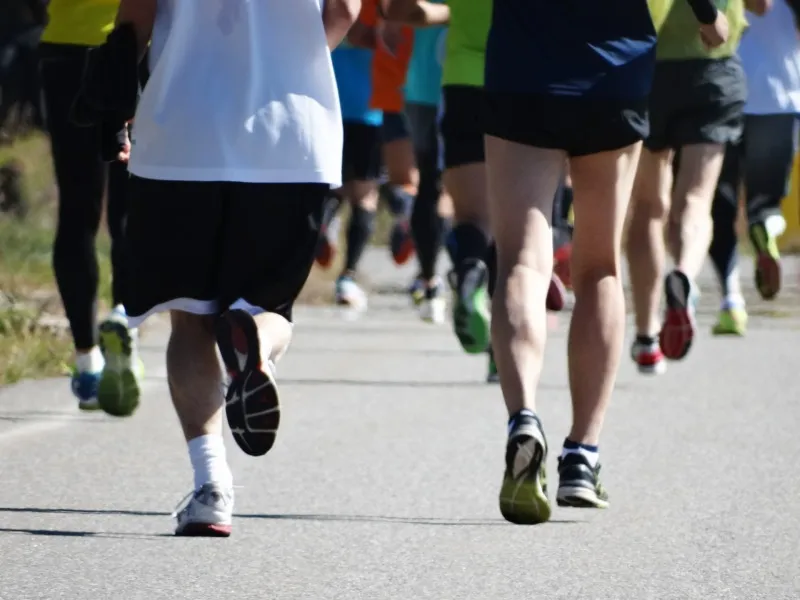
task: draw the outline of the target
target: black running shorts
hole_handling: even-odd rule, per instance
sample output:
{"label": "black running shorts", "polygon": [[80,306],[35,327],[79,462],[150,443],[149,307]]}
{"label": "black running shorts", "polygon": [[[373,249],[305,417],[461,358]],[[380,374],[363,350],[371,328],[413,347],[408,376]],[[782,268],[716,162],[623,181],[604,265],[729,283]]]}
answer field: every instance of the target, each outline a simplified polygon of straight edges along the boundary
{"label": "black running shorts", "polygon": [[381,166],[381,126],[344,121],[343,167],[342,181],[346,183],[357,181],[374,181],[379,178]]}
{"label": "black running shorts", "polygon": [[445,169],[454,168],[465,165],[485,162],[484,143],[484,118],[485,100],[483,88],[463,85],[446,85],[443,89],[443,112],[440,129],[444,145],[444,163]]}
{"label": "black running shorts", "polygon": [[642,140],[648,134],[647,99],[636,101],[608,100],[591,97],[574,97],[516,93],[487,92],[486,134],[506,140],[540,148],[564,150],[569,156],[578,157],[624,148]]}
{"label": "black running shorts", "polygon": [[326,203],[330,201],[330,186],[321,184],[273,184],[150,180],[132,176],[129,186],[130,201],[126,227],[130,272],[126,286],[127,312],[134,319],[154,312],[178,310],[200,314],[219,314],[239,299],[268,312],[278,313],[291,321],[292,306],[305,283],[313,263]]}
{"label": "black running shorts", "polygon": [[742,133],[744,119],[743,112],[747,94],[745,73],[738,57],[730,58],[664,61],[657,63],[649,106],[651,126],[650,134],[644,145],[653,152],[696,144],[725,144],[738,141]]}

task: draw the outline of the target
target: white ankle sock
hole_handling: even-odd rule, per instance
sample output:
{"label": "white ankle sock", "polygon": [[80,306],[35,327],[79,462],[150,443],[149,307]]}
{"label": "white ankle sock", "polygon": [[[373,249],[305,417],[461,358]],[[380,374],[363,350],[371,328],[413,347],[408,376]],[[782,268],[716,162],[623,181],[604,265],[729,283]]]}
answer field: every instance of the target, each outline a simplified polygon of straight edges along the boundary
{"label": "white ankle sock", "polygon": [[188,441],[189,455],[194,474],[194,480],[195,490],[199,489],[207,483],[216,483],[225,488],[231,488],[233,479],[231,471],[226,459],[226,452],[222,436],[210,434],[198,437]]}
{"label": "white ankle sock", "polygon": [[77,353],[76,358],[76,367],[78,372],[83,373],[98,373],[102,372],[105,365],[105,362],[101,351],[99,347],[95,346],[89,352],[83,353]]}

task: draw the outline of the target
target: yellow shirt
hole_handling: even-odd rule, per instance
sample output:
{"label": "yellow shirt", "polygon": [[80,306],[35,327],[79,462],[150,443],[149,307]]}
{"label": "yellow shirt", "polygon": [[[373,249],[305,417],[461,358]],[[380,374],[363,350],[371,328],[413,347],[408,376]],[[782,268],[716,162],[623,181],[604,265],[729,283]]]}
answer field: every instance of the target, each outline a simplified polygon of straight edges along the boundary
{"label": "yellow shirt", "polygon": [[43,42],[89,46],[98,46],[104,43],[107,36],[113,28],[120,0],[51,0],[49,6],[49,23],[42,37]]}

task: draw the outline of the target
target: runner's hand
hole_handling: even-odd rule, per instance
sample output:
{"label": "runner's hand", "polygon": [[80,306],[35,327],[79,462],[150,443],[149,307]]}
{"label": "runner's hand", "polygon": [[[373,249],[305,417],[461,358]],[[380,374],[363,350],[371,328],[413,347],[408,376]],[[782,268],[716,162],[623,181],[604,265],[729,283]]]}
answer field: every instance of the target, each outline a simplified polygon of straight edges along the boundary
{"label": "runner's hand", "polygon": [[709,50],[717,47],[726,42],[728,37],[728,20],[723,12],[718,11],[715,22],[707,25],[700,25],[700,36],[703,43]]}
{"label": "runner's hand", "polygon": [[128,123],[125,129],[124,142],[122,147],[117,156],[117,161],[124,163],[128,163],[129,159],[130,159],[131,145],[129,133],[129,126],[131,122]]}

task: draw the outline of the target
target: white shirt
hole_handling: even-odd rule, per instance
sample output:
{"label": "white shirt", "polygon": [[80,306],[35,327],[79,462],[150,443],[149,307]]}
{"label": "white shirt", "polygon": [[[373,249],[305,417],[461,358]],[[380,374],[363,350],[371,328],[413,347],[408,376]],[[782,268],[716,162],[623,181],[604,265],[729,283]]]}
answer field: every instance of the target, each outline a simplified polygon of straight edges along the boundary
{"label": "white shirt", "polygon": [[150,56],[151,74],[136,113],[129,170],[137,176],[149,179],[267,183],[325,183],[335,187],[341,185],[342,135],[341,113],[336,83],[321,17],[323,0],[159,0]]}
{"label": "white shirt", "polygon": [[800,44],[793,14],[785,0],[775,0],[772,8],[763,17],[748,13],[749,28],[745,31],[740,44],[739,52],[748,81],[748,100],[744,110],[746,114],[765,114],[800,113]]}

